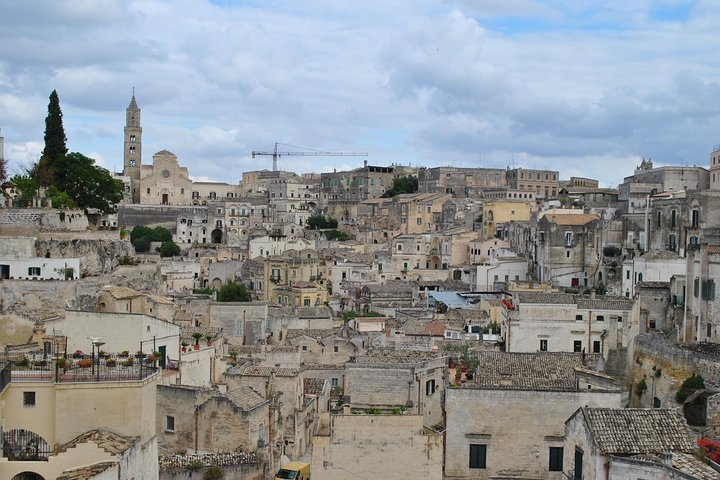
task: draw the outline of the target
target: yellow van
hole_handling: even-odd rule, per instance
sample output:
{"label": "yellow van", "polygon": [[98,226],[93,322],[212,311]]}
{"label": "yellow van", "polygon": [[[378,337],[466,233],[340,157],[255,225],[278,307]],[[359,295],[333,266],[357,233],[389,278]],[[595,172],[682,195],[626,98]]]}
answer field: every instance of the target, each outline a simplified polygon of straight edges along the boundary
{"label": "yellow van", "polygon": [[287,464],[280,469],[275,476],[275,480],[310,480],[310,465],[306,463],[298,461],[294,461]]}

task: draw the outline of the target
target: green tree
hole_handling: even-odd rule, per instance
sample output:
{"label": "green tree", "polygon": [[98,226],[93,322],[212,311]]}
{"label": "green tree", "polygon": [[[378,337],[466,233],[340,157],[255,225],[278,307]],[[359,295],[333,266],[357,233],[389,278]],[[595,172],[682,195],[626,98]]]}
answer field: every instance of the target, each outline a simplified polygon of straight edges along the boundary
{"label": "green tree", "polygon": [[54,167],[54,184],[59,190],[67,193],[82,208],[94,208],[106,213],[113,212],[115,204],[122,200],[123,185],[121,181],[114,179],[108,170],[96,165],[94,160],[80,153],[73,152],[58,159]]}
{"label": "green tree", "polygon": [[416,193],[418,190],[418,178],[414,176],[399,176],[394,178],[392,187],[383,193],[382,197],[387,198],[400,194]]}
{"label": "green tree", "polygon": [[337,220],[331,217],[326,217],[321,214],[316,214],[308,217],[306,224],[306,228],[311,229],[318,229],[337,228],[338,224]]}
{"label": "green tree", "polygon": [[152,235],[151,237],[153,241],[160,242],[164,242],[172,240],[172,235],[171,231],[166,228],[161,226],[158,226],[152,229]]}
{"label": "green tree", "polygon": [[218,290],[217,297],[217,302],[246,302],[250,300],[250,296],[246,287],[242,284],[231,281],[225,284]]}
{"label": "green tree", "polygon": [[57,164],[67,153],[66,141],[67,141],[64,130],[61,111],[57,92],[53,90],[49,97],[48,111],[45,123],[45,131],[44,138],[45,146],[43,150],[42,155],[35,167],[34,172],[34,176],[39,185],[46,186],[53,184],[55,171]]}
{"label": "green tree", "polygon": [[73,198],[65,192],[58,190],[54,185],[47,188],[46,196],[51,200],[52,208],[77,208],[77,205]]}
{"label": "green tree", "polygon": [[160,255],[162,257],[172,257],[176,256],[180,254],[180,247],[176,243],[171,240],[162,243],[156,250]]}
{"label": "green tree", "polygon": [[333,230],[328,230],[323,233],[327,240],[334,240],[343,241],[350,240],[351,236],[344,232],[342,232],[336,229],[331,229]]}
{"label": "green tree", "polygon": [[131,242],[135,249],[136,253],[145,253],[149,251],[151,246],[151,239],[148,235],[143,237],[139,237],[135,239],[135,240]]}
{"label": "green tree", "polygon": [[23,175],[15,175],[10,180],[20,192],[20,197],[16,200],[16,204],[26,207],[31,206],[33,199],[37,192],[38,186],[34,179],[28,173]]}
{"label": "green tree", "polygon": [[153,230],[150,228],[142,225],[138,225],[133,228],[130,234],[130,238],[131,242],[133,242],[138,239],[142,237],[146,237],[152,241],[153,234]]}

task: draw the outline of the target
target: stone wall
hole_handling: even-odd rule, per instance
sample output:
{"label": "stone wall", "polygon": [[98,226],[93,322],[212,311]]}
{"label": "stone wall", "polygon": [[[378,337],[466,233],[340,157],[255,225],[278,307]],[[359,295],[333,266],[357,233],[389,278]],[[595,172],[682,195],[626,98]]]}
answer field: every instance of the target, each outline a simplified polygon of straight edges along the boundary
{"label": "stone wall", "polygon": [[126,255],[131,257],[136,253],[129,241],[113,240],[93,240],[87,239],[65,240],[49,240],[38,240],[35,245],[37,257],[62,258],[80,258],[81,273],[83,276],[94,275],[111,272],[118,264],[120,258]]}
{"label": "stone wall", "polygon": [[[694,373],[698,374],[704,378],[706,382],[720,383],[720,363],[718,357],[686,348],[682,348],[673,341],[657,336],[642,334],[635,339],[635,347],[628,380],[632,389],[632,406],[652,407],[654,398],[658,398],[661,407],[681,407],[675,400],[675,395],[684,381]],[[642,395],[638,395],[638,386],[644,378],[646,388]]]}
{"label": "stone wall", "polygon": [[120,225],[130,229],[136,225],[155,226],[159,225],[164,226],[174,232],[177,226],[176,219],[181,216],[190,217],[201,214],[207,217],[207,207],[197,206],[145,205],[131,204],[133,205],[120,205],[118,208],[118,221]]}
{"label": "stone wall", "polygon": [[223,480],[264,480],[268,465],[255,454],[251,453],[233,452],[235,453],[202,454],[198,455],[164,455],[159,457],[160,475],[160,480],[183,480],[204,478],[207,471],[214,467],[218,467],[223,471]]}

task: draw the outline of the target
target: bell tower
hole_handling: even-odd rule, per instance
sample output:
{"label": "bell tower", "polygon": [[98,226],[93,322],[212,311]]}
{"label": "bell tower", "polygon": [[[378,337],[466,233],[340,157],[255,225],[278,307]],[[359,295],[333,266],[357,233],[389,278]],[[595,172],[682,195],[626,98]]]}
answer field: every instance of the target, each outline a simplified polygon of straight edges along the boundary
{"label": "bell tower", "polygon": [[142,143],[141,112],[137,104],[133,86],[133,94],[129,105],[126,111],[126,124],[124,128],[124,174],[130,178],[133,203],[139,203],[139,188],[140,172],[142,161]]}

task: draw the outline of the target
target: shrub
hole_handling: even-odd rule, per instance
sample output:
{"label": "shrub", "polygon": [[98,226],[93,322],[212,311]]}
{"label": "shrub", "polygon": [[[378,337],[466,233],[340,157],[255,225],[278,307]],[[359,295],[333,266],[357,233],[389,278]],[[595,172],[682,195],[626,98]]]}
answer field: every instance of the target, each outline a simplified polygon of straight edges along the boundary
{"label": "shrub", "polygon": [[217,466],[213,466],[206,471],[203,476],[203,480],[220,480],[224,478],[224,473],[221,468]]}
{"label": "shrub", "polygon": [[196,471],[201,469],[204,465],[201,461],[197,460],[193,460],[187,465],[187,469],[191,471]]}
{"label": "shrub", "polygon": [[378,415],[382,412],[381,411],[379,408],[375,407],[370,407],[366,409],[365,408],[365,413],[368,414],[374,415]]}
{"label": "shrub", "polygon": [[603,255],[606,257],[616,257],[620,255],[621,253],[621,249],[615,246],[609,245],[611,246],[605,246],[603,249]]}
{"label": "shrub", "polygon": [[160,247],[156,249],[162,258],[168,257],[173,257],[179,255],[181,250],[179,246],[174,242],[172,240],[168,240],[163,242]]}
{"label": "shrub", "polygon": [[704,380],[702,376],[694,374],[685,380],[676,394],[676,399],[679,403],[683,403],[691,394],[697,390],[705,389]]}

